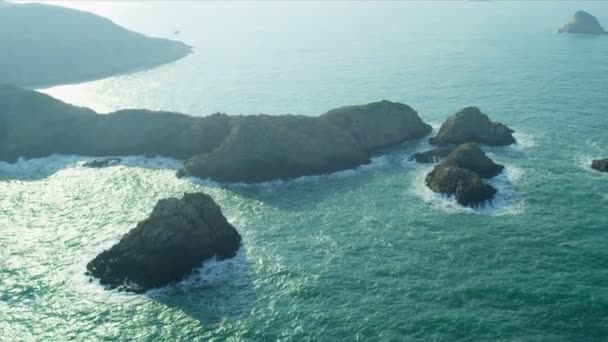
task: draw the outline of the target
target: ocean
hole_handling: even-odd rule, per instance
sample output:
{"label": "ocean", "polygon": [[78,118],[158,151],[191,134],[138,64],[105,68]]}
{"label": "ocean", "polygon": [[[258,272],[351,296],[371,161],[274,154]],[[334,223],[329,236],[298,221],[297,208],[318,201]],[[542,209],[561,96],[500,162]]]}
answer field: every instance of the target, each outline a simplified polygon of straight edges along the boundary
{"label": "ocean", "polygon": [[[200,116],[222,111],[229,114],[299,114],[315,116],[337,107],[386,99],[410,104],[436,131],[445,118],[466,106],[478,106],[493,119],[514,128],[517,145],[483,149],[507,170],[490,181],[500,192],[485,208],[462,208],[452,199],[432,193],[424,184],[424,176],[433,167],[409,161],[412,154],[430,147],[426,139],[402,145],[374,158],[372,164],[333,174],[257,184],[218,184],[207,180],[175,178],[180,161],[164,158],[127,157],[121,165],[98,170],[79,167],[89,156],[58,156],[0,164],[0,341],[128,340],[339,341],[607,341],[608,333],[608,176],[588,169],[591,159],[608,156],[608,62],[608,37],[557,35],[556,31],[579,9],[589,11],[608,27],[608,2],[489,2],[190,2],[53,2],[102,14],[127,28],[150,35],[181,40],[195,47],[195,53],[177,62],[149,70],[86,83],[40,89],[61,100],[105,112],[126,108],[170,110]],[[199,190],[211,194],[244,238],[236,259],[206,262],[203,268],[179,284],[138,295],[106,290],[84,275],[86,262],[111,245],[150,213],[157,200]]]}

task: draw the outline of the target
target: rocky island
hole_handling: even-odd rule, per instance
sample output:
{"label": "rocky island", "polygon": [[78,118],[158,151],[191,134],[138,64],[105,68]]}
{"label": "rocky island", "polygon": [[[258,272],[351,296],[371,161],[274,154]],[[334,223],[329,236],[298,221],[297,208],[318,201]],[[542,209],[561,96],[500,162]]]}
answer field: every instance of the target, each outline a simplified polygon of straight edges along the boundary
{"label": "rocky island", "polygon": [[608,158],[602,158],[604,159],[593,160],[591,166],[591,168],[601,172],[608,172]]}
{"label": "rocky island", "polygon": [[210,196],[202,193],[186,193],[181,199],[173,198],[159,200],[148,218],[138,223],[136,227],[123,236],[117,244],[100,254],[87,264],[87,274],[99,279],[102,284],[112,288],[134,292],[141,292],[176,282],[191,274],[194,269],[201,267],[204,261],[214,258],[224,259],[234,257],[240,245],[241,237],[234,227],[226,220],[220,208]]}
{"label": "rocky island", "polygon": [[26,4],[2,3],[0,9],[0,84],[4,83],[31,87],[80,82],[96,79],[157,66],[183,58],[191,52],[191,47],[183,43],[166,39],[149,37],[123,28],[105,18],[90,13],[62,7],[34,3]]}
{"label": "rocky island", "polygon": [[512,134],[513,130],[501,123],[495,123],[491,121],[487,115],[483,113],[476,107],[467,107],[448,118],[441,126],[436,136],[429,139],[429,141],[432,145],[443,146],[451,146],[469,142],[474,142],[491,146],[504,146],[512,144],[516,142]]}
{"label": "rocky island", "polygon": [[504,167],[495,163],[485,155],[478,145],[502,146],[512,144],[516,142],[512,134],[514,131],[504,124],[492,122],[487,115],[483,113],[476,107],[467,107],[448,118],[441,126],[436,136],[429,139],[429,143],[440,146],[432,150],[416,153],[411,158],[420,163],[439,163],[425,178],[426,184],[433,192],[454,196],[457,202],[464,206],[478,206],[491,199],[495,196],[497,190],[490,185],[483,182],[483,178],[491,178],[501,173]]}
{"label": "rocky island", "polygon": [[178,176],[194,176],[224,182],[258,182],[320,174],[348,169],[370,162],[370,158],[383,149],[426,136],[432,128],[422,121],[416,112],[407,105],[383,100],[365,105],[337,108],[318,117],[295,115],[266,115],[234,116],[215,114],[205,117],[194,117],[178,113],[141,110],[126,110],[100,115],[90,109],[69,105],[44,94],[12,86],[0,86],[0,160],[13,162],[20,158],[46,157],[52,154],[73,154],[96,157],[141,155],[170,157],[186,161]]}
{"label": "rocky island", "polygon": [[450,153],[443,162],[439,164],[426,176],[425,181],[428,187],[435,192],[453,196],[459,204],[466,206],[477,206],[488,200],[492,199],[497,191],[494,187],[483,182],[481,178],[491,178],[502,172],[504,166],[495,163],[489,158],[485,154],[476,143],[467,143],[461,145]]}
{"label": "rocky island", "polygon": [[577,11],[570,22],[566,24],[558,30],[558,33],[585,34],[597,35],[608,34],[604,29],[597,19],[592,15],[587,12],[583,11]]}

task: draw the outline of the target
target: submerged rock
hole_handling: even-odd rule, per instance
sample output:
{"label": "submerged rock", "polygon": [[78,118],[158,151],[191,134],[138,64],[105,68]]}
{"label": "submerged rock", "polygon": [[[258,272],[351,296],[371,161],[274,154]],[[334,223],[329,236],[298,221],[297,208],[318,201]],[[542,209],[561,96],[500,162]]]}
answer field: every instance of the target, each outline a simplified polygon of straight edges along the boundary
{"label": "submerged rock", "polygon": [[570,22],[566,24],[557,31],[560,33],[583,34],[592,34],[594,35],[607,34],[607,33],[596,18],[592,15],[587,12],[583,11],[577,11]]}
{"label": "submerged rock", "polygon": [[123,236],[117,244],[100,254],[87,264],[87,273],[99,279],[101,283],[109,287],[134,292],[142,292],[152,288],[160,287],[178,281],[191,274],[193,270],[202,266],[203,261],[216,257],[221,259],[234,257],[240,245],[241,237],[234,227],[226,220],[220,208],[210,196],[202,193],[184,194],[182,199],[172,198],[159,200],[148,218],[138,223],[136,227]]}
{"label": "submerged rock", "polygon": [[604,159],[593,160],[591,165],[591,169],[592,168],[598,171],[604,172],[608,172],[608,158],[604,158]]}
{"label": "submerged rock", "polygon": [[455,149],[438,165],[426,176],[425,181],[428,187],[435,192],[454,196],[458,203],[465,206],[475,206],[493,198],[497,191],[496,189],[482,181],[482,178],[490,178],[499,174],[505,167],[495,163],[489,158],[485,154],[476,143],[468,143],[461,145]]}
{"label": "submerged rock", "polygon": [[450,147],[440,147],[428,151],[415,153],[412,157],[412,159],[419,163],[433,163],[438,162],[447,157],[454,149]]}
{"label": "submerged rock", "polygon": [[83,167],[94,168],[101,168],[118,165],[122,160],[121,158],[104,158],[100,159],[96,159],[86,162],[82,165]]}
{"label": "submerged rock", "polygon": [[487,115],[483,113],[476,107],[467,107],[447,119],[441,126],[436,136],[429,139],[430,144],[440,146],[448,146],[471,142],[479,143],[491,146],[503,146],[512,144],[516,142],[512,134],[515,132],[502,123],[495,123],[490,120]]}

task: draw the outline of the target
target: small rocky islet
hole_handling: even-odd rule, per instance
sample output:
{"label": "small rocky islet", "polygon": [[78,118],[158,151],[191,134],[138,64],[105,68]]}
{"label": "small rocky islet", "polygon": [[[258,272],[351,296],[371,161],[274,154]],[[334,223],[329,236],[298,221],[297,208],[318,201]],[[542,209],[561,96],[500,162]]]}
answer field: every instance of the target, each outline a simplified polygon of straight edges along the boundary
{"label": "small rocky islet", "polygon": [[476,107],[467,107],[448,118],[441,126],[436,136],[429,139],[429,143],[440,146],[431,150],[414,154],[411,158],[421,163],[440,162],[425,178],[426,185],[434,192],[454,197],[460,205],[476,207],[493,198],[497,192],[495,188],[485,182],[481,179],[496,177],[505,167],[495,163],[480,149],[479,144],[494,146],[506,146],[516,142],[512,134],[514,131],[503,124],[492,122],[487,115],[483,113]]}
{"label": "small rocky islet", "polygon": [[99,254],[86,265],[88,275],[98,278],[101,284],[109,288],[135,292],[140,292],[178,282],[189,275],[205,261],[213,258],[222,259],[231,258],[235,256],[240,246],[241,236],[225,217],[217,204],[209,195],[202,193],[185,193],[181,199],[175,198],[162,199],[157,203],[149,217],[138,223],[136,227],[123,236],[117,244]]}
{"label": "small rocky islet", "polygon": [[427,186],[435,192],[449,195],[453,195],[458,203],[464,206],[476,206],[494,197],[497,191],[494,187],[483,182],[481,178],[491,178],[502,172],[504,166],[495,163],[489,158],[485,154],[476,143],[465,143],[456,148],[426,176],[425,181]]}
{"label": "small rocky islet", "polygon": [[585,11],[580,10],[576,12],[570,22],[561,27],[558,31],[558,33],[580,34],[597,35],[603,35],[608,34],[599,22],[596,17]]}
{"label": "small rocky islet", "polygon": [[593,160],[591,164],[591,168],[598,171],[603,172],[608,172],[608,158],[605,158],[601,159]]}

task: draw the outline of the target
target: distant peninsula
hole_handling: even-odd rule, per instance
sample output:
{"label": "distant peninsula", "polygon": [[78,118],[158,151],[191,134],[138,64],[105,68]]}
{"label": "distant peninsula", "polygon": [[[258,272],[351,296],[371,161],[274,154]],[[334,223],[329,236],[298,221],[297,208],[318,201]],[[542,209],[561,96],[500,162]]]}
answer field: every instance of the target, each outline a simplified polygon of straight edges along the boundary
{"label": "distant peninsula", "polygon": [[597,19],[592,15],[587,12],[583,11],[577,11],[570,22],[566,24],[557,31],[560,33],[583,34],[601,35],[604,34],[608,34],[604,29]]}
{"label": "distant peninsula", "polygon": [[185,161],[184,167],[177,175],[206,178],[221,182],[244,182],[251,183],[328,173],[352,168],[370,162],[370,158],[383,149],[393,147],[408,141],[422,138],[431,132],[431,126],[423,122],[416,111],[405,104],[385,100],[362,105],[340,107],[317,117],[297,115],[264,115],[234,116],[219,113],[204,117],[195,117],[177,113],[132,109],[101,115],[89,109],[73,106],[41,93],[9,85],[0,86],[0,160],[14,163],[19,157],[30,158],[44,157],[54,154],[74,154],[86,156],[117,156],[140,155],[169,157]]}
{"label": "distant peninsula", "polygon": [[0,84],[12,84],[20,86],[33,87],[82,82],[153,67],[183,58],[192,51],[191,47],[181,42],[166,39],[149,37],[126,29],[105,18],[90,13],[62,7],[35,3],[23,4],[0,2],[0,69]]}

